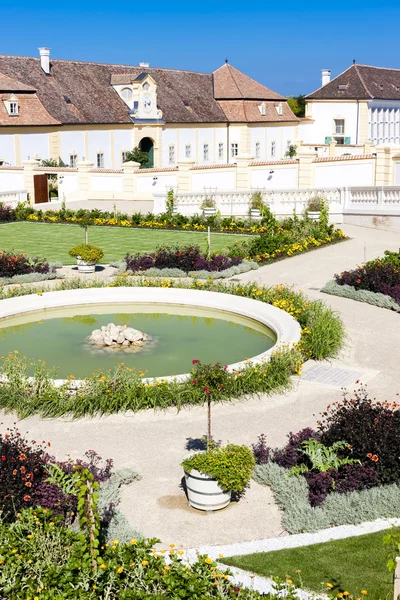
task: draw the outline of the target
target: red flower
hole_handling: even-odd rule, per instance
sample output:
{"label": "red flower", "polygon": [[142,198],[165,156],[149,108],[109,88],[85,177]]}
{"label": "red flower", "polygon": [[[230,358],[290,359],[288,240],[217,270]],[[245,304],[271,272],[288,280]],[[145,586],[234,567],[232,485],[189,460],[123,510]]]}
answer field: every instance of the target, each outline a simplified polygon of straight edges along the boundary
{"label": "red flower", "polygon": [[20,460],[24,460],[26,459],[26,455],[25,454],[21,454],[19,457]]}
{"label": "red flower", "polygon": [[208,386],[206,386],[203,391],[204,391],[206,395],[209,395],[210,394],[210,390],[209,390]]}
{"label": "red flower", "polygon": [[28,502],[31,498],[31,496],[27,495],[26,494],[23,498],[24,501]]}
{"label": "red flower", "polygon": [[2,456],[1,459],[2,461],[6,461],[6,456]]}
{"label": "red flower", "polygon": [[228,365],[224,365],[223,370],[226,371],[227,371],[228,367]]}
{"label": "red flower", "polygon": [[13,472],[14,477],[17,473],[17,471],[15,468],[13,471]]}
{"label": "red flower", "polygon": [[197,383],[198,380],[197,379],[193,379],[192,382],[193,384]]}
{"label": "red flower", "polygon": [[368,453],[367,456],[368,458],[372,458],[372,453]]}
{"label": "red flower", "polygon": [[32,486],[32,483],[28,481],[28,482],[25,483],[25,486],[30,487]]}
{"label": "red flower", "polygon": [[192,361],[192,365],[193,365],[200,362],[201,361],[197,359],[193,359]]}
{"label": "red flower", "polygon": [[20,470],[22,474],[25,474],[26,470],[27,469],[23,466],[19,468],[21,469]]}
{"label": "red flower", "polygon": [[373,462],[378,462],[379,460],[378,456],[374,454],[371,459]]}

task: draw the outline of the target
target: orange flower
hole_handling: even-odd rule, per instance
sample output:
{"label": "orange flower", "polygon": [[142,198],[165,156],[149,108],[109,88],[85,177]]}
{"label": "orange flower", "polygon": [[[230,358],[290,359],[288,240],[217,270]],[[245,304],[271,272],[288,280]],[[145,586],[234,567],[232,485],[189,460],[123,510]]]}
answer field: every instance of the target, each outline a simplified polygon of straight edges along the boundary
{"label": "orange flower", "polygon": [[13,471],[13,475],[16,475],[17,474],[17,470],[15,468]]}
{"label": "orange flower", "polygon": [[27,502],[28,501],[32,498],[28,495],[25,495],[23,498],[23,500]]}
{"label": "orange flower", "polygon": [[19,468],[21,469],[20,470],[22,474],[25,474],[26,470],[27,469],[23,466]]}
{"label": "orange flower", "polygon": [[26,459],[26,455],[25,454],[21,454],[19,457],[20,460],[24,460]]}
{"label": "orange flower", "polygon": [[30,487],[32,486],[32,483],[31,482],[27,482],[26,481],[25,486]]}
{"label": "orange flower", "polygon": [[374,454],[371,459],[373,462],[378,462],[379,460],[378,456],[375,454]]}
{"label": "orange flower", "polygon": [[367,456],[368,458],[372,458],[372,453],[368,453]]}

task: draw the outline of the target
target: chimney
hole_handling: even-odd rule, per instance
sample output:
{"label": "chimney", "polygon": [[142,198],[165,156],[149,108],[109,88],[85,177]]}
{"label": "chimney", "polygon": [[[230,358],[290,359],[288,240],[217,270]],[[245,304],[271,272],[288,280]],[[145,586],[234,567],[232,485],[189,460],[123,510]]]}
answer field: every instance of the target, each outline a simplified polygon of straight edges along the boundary
{"label": "chimney", "polygon": [[50,48],[42,47],[39,48],[41,63],[41,67],[45,74],[48,75],[50,74]]}
{"label": "chimney", "polygon": [[140,67],[149,68],[150,66],[151,65],[147,62],[140,62],[139,65]]}
{"label": "chimney", "polygon": [[322,86],[324,86],[330,82],[331,78],[331,70],[326,69],[322,69]]}

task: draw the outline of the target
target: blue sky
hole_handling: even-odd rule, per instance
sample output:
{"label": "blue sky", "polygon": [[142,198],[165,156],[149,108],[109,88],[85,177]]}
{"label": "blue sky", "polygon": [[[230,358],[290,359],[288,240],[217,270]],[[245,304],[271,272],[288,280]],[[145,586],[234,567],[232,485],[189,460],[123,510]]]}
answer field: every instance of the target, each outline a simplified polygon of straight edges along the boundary
{"label": "blue sky", "polygon": [[37,56],[37,46],[50,46],[52,57],[124,64],[137,64],[144,60],[154,66],[212,72],[228,58],[230,63],[262,83],[283,94],[309,93],[320,86],[320,72],[322,68],[330,68],[334,76],[349,66],[354,58],[362,64],[400,68],[400,53],[398,41],[398,25],[400,18],[400,3],[393,0],[382,0],[378,3],[367,0],[310,0],[304,2],[289,0],[264,1],[204,0],[199,2],[175,0],[164,2],[157,0],[136,2],[95,0],[33,3],[29,0],[18,0],[18,8],[11,2],[3,2],[0,11],[0,53],[31,56]]}

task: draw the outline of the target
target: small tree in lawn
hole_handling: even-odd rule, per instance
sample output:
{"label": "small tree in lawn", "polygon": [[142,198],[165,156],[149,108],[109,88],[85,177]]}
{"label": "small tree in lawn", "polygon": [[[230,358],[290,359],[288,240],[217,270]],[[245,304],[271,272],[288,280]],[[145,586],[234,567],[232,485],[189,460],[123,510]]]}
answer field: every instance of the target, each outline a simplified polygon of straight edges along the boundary
{"label": "small tree in lawn", "polygon": [[227,371],[227,365],[223,366],[219,363],[203,363],[196,359],[192,361],[191,379],[192,384],[204,394],[207,405],[207,450],[211,449],[213,445],[211,431],[211,402],[221,400],[226,394],[226,388],[229,381],[229,375]]}
{"label": "small tree in lawn", "polygon": [[84,227],[85,241],[85,245],[88,245],[88,229],[90,225],[93,225],[93,219],[90,217],[89,213],[85,213],[85,215],[80,219],[79,224],[83,229]]}

